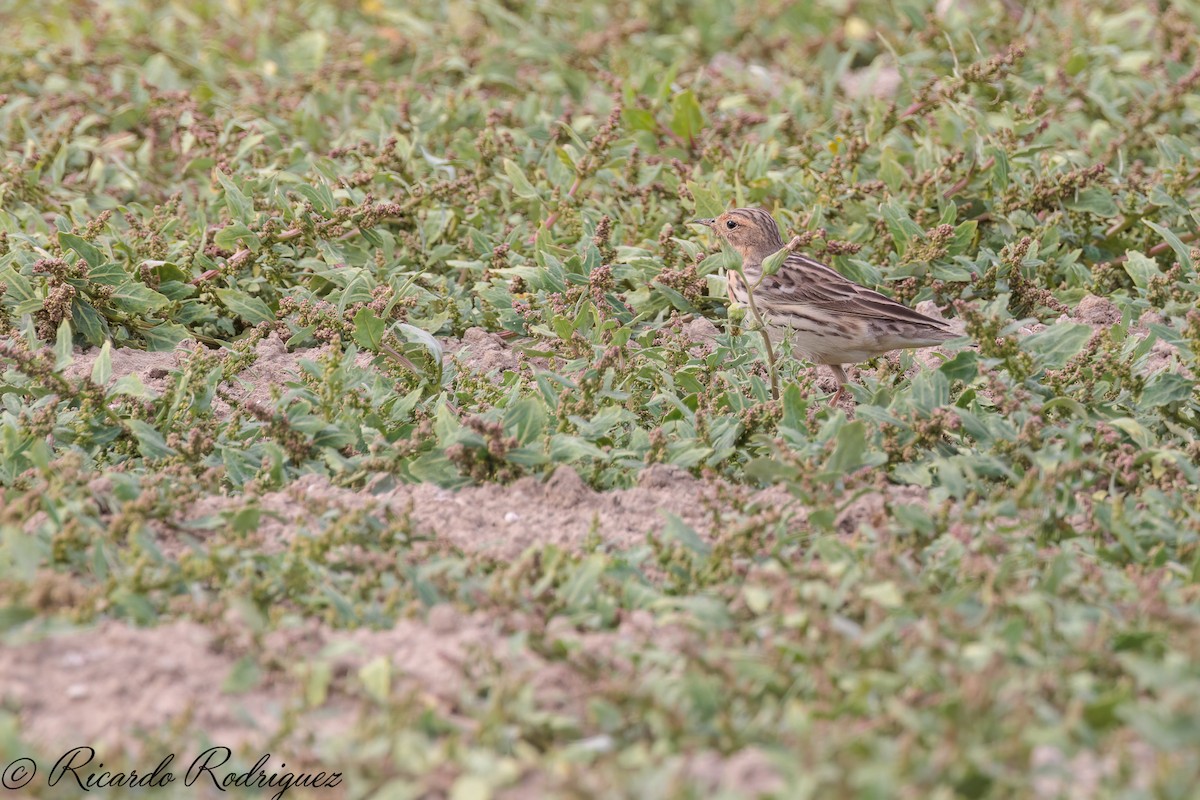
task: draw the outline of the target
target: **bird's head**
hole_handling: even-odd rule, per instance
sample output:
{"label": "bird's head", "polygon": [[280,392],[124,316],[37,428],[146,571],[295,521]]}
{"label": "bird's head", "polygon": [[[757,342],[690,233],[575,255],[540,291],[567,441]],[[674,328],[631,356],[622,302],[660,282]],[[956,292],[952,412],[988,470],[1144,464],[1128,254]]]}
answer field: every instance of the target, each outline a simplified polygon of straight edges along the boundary
{"label": "bird's head", "polygon": [[760,208],[737,208],[726,212],[715,218],[697,219],[692,222],[710,227],[717,236],[730,244],[742,257],[744,264],[756,264],[784,246],[777,224],[768,212]]}

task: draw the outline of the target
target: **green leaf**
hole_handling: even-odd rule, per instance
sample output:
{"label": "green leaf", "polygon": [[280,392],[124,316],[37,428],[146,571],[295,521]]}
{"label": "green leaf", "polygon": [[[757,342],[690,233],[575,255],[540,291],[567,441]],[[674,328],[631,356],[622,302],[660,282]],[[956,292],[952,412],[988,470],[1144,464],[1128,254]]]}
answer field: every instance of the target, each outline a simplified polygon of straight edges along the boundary
{"label": "green leaf", "polygon": [[378,352],[386,330],[386,322],[378,318],[370,308],[363,306],[355,315],[353,321],[354,325],[353,338],[362,347],[372,352]]}
{"label": "green leaf", "polygon": [[142,330],[142,336],[149,351],[164,352],[174,350],[178,344],[189,337],[188,330],[181,325],[171,322],[166,323]]}
{"label": "green leaf", "polygon": [[1163,371],[1156,374],[1147,384],[1141,398],[1141,405],[1145,408],[1159,408],[1169,404],[1188,400],[1192,395],[1196,387],[1195,381],[1173,371]]}
{"label": "green leaf", "polygon": [[248,223],[252,221],[253,206],[251,202],[232,179],[231,177],[219,170],[214,170],[215,176],[222,188],[224,201],[227,209],[234,220],[244,223]]}
{"label": "green leaf", "polygon": [[506,430],[511,430],[513,434],[521,445],[530,444],[540,437],[546,424],[546,414],[543,405],[532,397],[526,397],[518,401],[505,410],[504,425]]}
{"label": "green leaf", "polygon": [[28,302],[36,302],[39,309],[43,299],[35,293],[29,280],[9,266],[0,269],[0,285],[6,286],[6,293],[1,297],[16,301],[18,305]]}
{"label": "green leaf", "polygon": [[392,665],[390,660],[387,656],[381,655],[368,662],[359,669],[358,676],[368,696],[381,703],[386,703],[390,699],[392,676]]}
{"label": "green leaf", "polygon": [[853,471],[867,464],[867,457],[866,427],[864,421],[859,420],[843,425],[837,433],[835,450],[825,465],[825,472],[838,475]]}
{"label": "green leaf", "polygon": [[98,385],[103,386],[110,380],[112,374],[111,345],[111,341],[105,341],[101,347],[100,351],[93,364],[91,375],[91,380]]}
{"label": "green leaf", "polygon": [[938,369],[944,374],[948,380],[960,380],[966,382],[973,380],[978,374],[978,355],[976,351],[970,350],[962,350],[952,358],[942,364]]}
{"label": "green leaf", "polygon": [[230,528],[236,533],[243,536],[255,532],[260,525],[262,514],[262,508],[252,504],[238,509],[230,516],[227,521]]}
{"label": "green leaf", "polygon": [[1147,226],[1148,226],[1164,238],[1178,257],[1180,263],[1189,273],[1193,268],[1193,264],[1190,253],[1190,248],[1170,229],[1148,220],[1143,220]]}
{"label": "green leaf", "polygon": [[1010,185],[1010,171],[1007,153],[1001,147],[991,146],[986,149],[987,154],[994,159],[994,164],[990,172],[991,176],[991,181],[995,191],[1002,192]]}
{"label": "green leaf", "polygon": [[663,541],[674,541],[678,542],[691,552],[704,558],[708,557],[712,550],[712,545],[701,538],[698,533],[678,516],[669,512],[662,512],[667,519],[662,534]]}
{"label": "green leaf", "polygon": [[1137,251],[1128,250],[1126,254],[1126,260],[1124,264],[1124,269],[1138,288],[1146,288],[1151,278],[1161,274],[1159,267],[1156,261]]}
{"label": "green leaf", "polygon": [[318,30],[309,30],[296,37],[286,44],[283,49],[289,70],[295,73],[311,73],[319,69],[324,61],[329,44],[329,37],[325,32]]}
{"label": "green leaf", "polygon": [[77,235],[61,231],[58,235],[59,243],[64,247],[75,251],[90,267],[95,268],[106,261],[104,254],[95,246]]}
{"label": "green leaf", "polygon": [[443,348],[434,336],[422,329],[408,323],[396,323],[395,327],[404,334],[408,340],[421,344],[431,355],[436,363],[441,363],[443,359]]}
{"label": "green leaf", "polygon": [[134,419],[128,421],[129,428],[139,443],[139,450],[145,458],[151,459],[164,458],[175,455],[176,451],[167,445],[164,438],[160,432],[145,421]]}
{"label": "green leaf", "polygon": [[275,320],[275,315],[262,300],[235,289],[216,289],[215,293],[225,307],[248,323],[254,325]]}
{"label": "green leaf", "polygon": [[949,404],[950,394],[950,379],[940,370],[922,370],[912,380],[910,390],[914,406],[927,414]]}
{"label": "green leaf", "polygon": [[902,206],[895,200],[882,205],[881,210],[890,233],[895,243],[898,255],[902,257],[913,239],[919,239],[925,235],[922,229],[911,220]]}
{"label": "green leaf", "polygon": [[889,580],[861,587],[857,592],[865,599],[871,601],[887,609],[893,609],[901,607],[904,602],[903,594],[894,581]]}
{"label": "green leaf", "polygon": [[1063,367],[1085,347],[1093,332],[1091,326],[1081,323],[1056,323],[1042,331],[1032,335],[1022,341],[1022,348],[1034,355],[1042,367],[1056,369]]}
{"label": "green leaf", "polygon": [[132,280],[130,274],[117,263],[103,263],[92,268],[88,271],[87,278],[89,282],[112,286],[120,286]]}
{"label": "green leaf", "polygon": [[225,227],[215,235],[213,241],[216,246],[226,250],[236,250],[240,248],[242,242],[252,251],[257,252],[261,247],[261,242],[258,236],[245,225],[240,223],[234,223]]}
{"label": "green leaf", "polygon": [[961,254],[967,251],[971,247],[975,240],[978,224],[977,220],[967,220],[955,226],[953,237],[948,247],[948,254],[952,256]]}
{"label": "green leaf", "polygon": [[605,455],[603,451],[594,444],[576,436],[562,433],[556,433],[550,439],[550,457],[554,462],[571,463],[586,458],[604,459]]}
{"label": "green leaf", "polygon": [[1101,217],[1110,218],[1119,215],[1119,209],[1112,195],[1108,190],[1098,187],[1091,187],[1078,192],[1074,198],[1066,202],[1065,206],[1072,210],[1089,212]]}
{"label": "green leaf", "polygon": [[599,554],[593,554],[584,559],[575,570],[560,591],[560,596],[565,605],[571,609],[576,609],[582,606],[590,599],[596,588],[603,573],[607,560],[606,556]]}
{"label": "green leaf", "polygon": [[702,110],[696,96],[690,88],[675,95],[671,103],[673,112],[670,127],[675,134],[690,145],[703,128],[704,122]]}
{"label": "green leaf", "polygon": [[136,373],[129,373],[116,381],[108,392],[108,396],[123,395],[149,400],[157,399],[154,393],[150,392]]}
{"label": "green leaf", "polygon": [[503,164],[505,173],[513,187],[514,194],[523,199],[540,199],[539,193],[527,178],[519,166],[511,159],[505,158]]}
{"label": "green leaf", "polygon": [[108,301],[121,310],[137,315],[146,315],[170,305],[170,301],[163,295],[136,281],[129,280],[115,288]]}
{"label": "green leaf", "polygon": [[725,209],[725,205],[713,191],[706,187],[700,185],[694,181],[688,181],[686,185],[695,202],[695,210],[698,216],[704,218],[713,218],[721,215]]}
{"label": "green leaf", "polygon": [[879,176],[891,192],[896,193],[908,182],[908,175],[898,161],[892,148],[884,148],[880,158],[880,169]]}
{"label": "green leaf", "polygon": [[69,319],[63,319],[57,329],[56,342],[54,350],[56,358],[56,369],[61,370],[73,362],[73,334]]}
{"label": "green leaf", "polygon": [[808,404],[805,400],[798,384],[794,383],[788,383],[783,390],[782,397],[783,417],[780,425],[796,431],[804,431],[806,425]]}
{"label": "green leaf", "polygon": [[342,292],[338,302],[338,312],[344,312],[347,307],[355,303],[369,303],[372,299],[372,291],[376,285],[375,280],[366,269],[355,269]]}
{"label": "green leaf", "polygon": [[221,689],[224,693],[237,694],[248,692],[258,686],[262,678],[260,668],[252,656],[248,655],[243,657],[236,662],[223,682]]}
{"label": "green leaf", "polygon": [[627,107],[622,110],[622,121],[625,128],[631,131],[654,131],[658,130],[658,124],[652,112],[646,109]]}
{"label": "green leaf", "polygon": [[762,274],[767,276],[776,274],[791,253],[786,247],[784,247],[768,256],[763,261],[761,266]]}
{"label": "green leaf", "polygon": [[71,300],[71,318],[75,326],[90,345],[99,346],[106,341],[109,335],[109,331],[107,323],[89,303],[78,295]]}

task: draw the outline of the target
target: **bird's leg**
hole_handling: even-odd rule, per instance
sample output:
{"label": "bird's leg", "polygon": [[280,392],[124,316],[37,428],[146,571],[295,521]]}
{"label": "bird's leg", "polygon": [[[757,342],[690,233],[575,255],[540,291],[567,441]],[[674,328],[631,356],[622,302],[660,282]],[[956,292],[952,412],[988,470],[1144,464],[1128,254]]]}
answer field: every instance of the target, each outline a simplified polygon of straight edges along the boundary
{"label": "bird's leg", "polygon": [[836,407],[845,393],[845,387],[848,382],[848,378],[842,365],[835,364],[828,365],[838,382],[838,387],[829,402],[829,407]]}

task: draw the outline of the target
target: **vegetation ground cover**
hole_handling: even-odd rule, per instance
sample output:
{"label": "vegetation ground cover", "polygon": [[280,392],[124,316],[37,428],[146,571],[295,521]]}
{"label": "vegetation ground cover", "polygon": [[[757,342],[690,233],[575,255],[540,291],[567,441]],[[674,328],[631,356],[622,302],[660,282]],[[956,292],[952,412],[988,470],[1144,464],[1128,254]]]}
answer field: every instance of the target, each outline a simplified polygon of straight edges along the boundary
{"label": "vegetation ground cover", "polygon": [[[346,781],[321,797],[1192,797],[1200,777],[1200,504],[1200,313],[1197,309],[1200,17],[1191,5],[1064,2],[1042,10],[1009,2],[714,3],[336,2],[95,2],[0,3],[6,33],[0,89],[0,753],[36,757],[43,768],[83,736],[111,768],[227,744],[247,768],[262,752],[284,753],[291,768],[340,770]],[[844,274],[957,324],[977,346],[890,355],[855,370],[854,406],[828,408],[829,376],[793,358],[781,360],[782,395],[774,399],[757,334],[728,309],[723,280],[733,258],[687,221],[735,204],[762,206]],[[37,780],[24,791],[70,796]]]}

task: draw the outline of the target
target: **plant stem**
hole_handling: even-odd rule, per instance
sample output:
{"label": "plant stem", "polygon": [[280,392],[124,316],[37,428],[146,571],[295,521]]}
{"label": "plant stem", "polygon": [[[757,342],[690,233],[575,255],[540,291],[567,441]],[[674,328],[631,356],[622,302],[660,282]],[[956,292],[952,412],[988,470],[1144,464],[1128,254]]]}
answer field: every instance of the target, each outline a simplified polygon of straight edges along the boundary
{"label": "plant stem", "polygon": [[764,342],[769,369],[771,383],[772,399],[779,400],[780,393],[775,353],[766,324],[757,308],[754,298],[754,290],[757,286],[758,281],[752,286],[742,269],[737,270],[747,288],[748,306]]}
{"label": "plant stem", "polygon": [[[577,173],[576,177],[566,193],[565,199],[569,199],[573,198],[581,187],[585,176],[581,173]],[[551,229],[560,214],[557,209],[548,215],[539,227],[539,231]],[[537,231],[528,238],[530,243],[536,240]]]}

